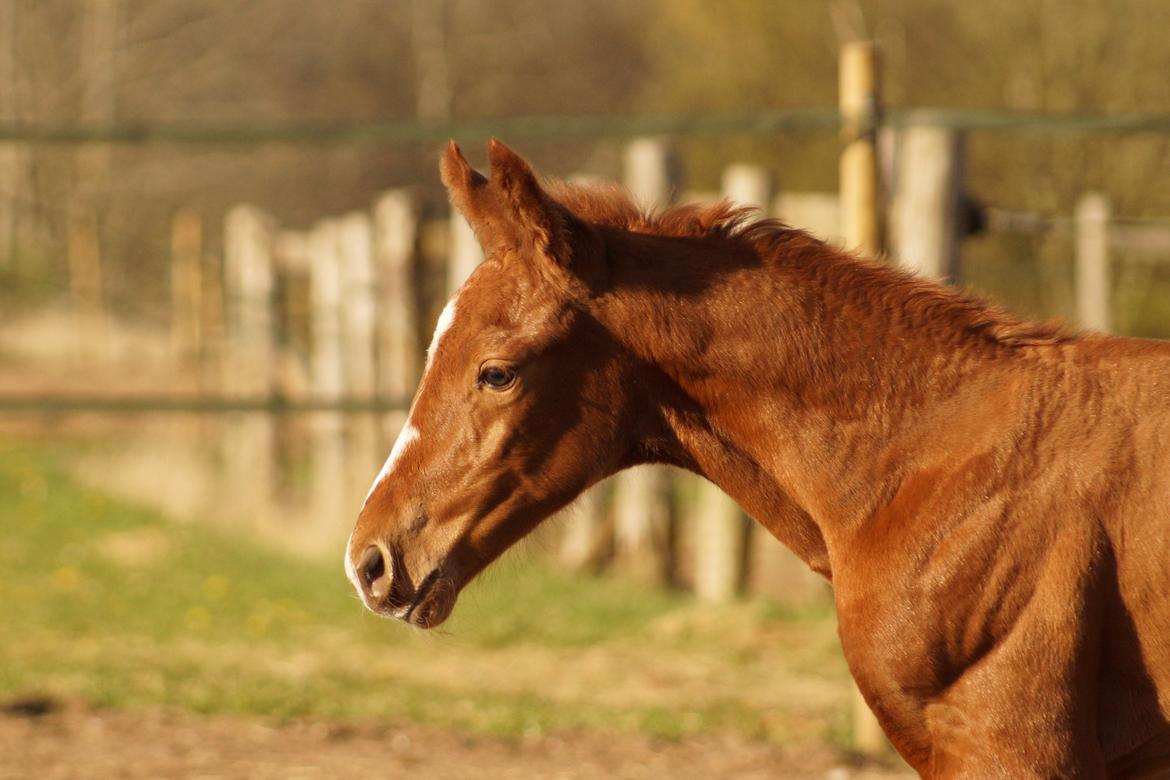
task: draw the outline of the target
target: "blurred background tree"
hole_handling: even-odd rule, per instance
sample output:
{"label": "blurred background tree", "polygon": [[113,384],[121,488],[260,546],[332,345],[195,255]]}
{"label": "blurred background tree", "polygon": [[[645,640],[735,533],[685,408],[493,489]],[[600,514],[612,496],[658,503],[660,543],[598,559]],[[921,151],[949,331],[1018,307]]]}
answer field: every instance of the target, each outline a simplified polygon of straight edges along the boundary
{"label": "blurred background tree", "polygon": [[[260,0],[242,5],[208,0],[3,0],[0,75],[8,74],[0,112],[29,123],[89,121],[266,124],[295,121],[606,114],[742,112],[835,104],[837,50],[841,39],[864,35],[875,38],[883,54],[886,105],[1097,113],[1170,110],[1170,53],[1161,33],[1170,26],[1170,5],[1153,0],[986,0],[977,4],[911,0],[811,2],[663,0],[548,2],[537,0],[409,0],[348,2]],[[84,148],[8,146],[0,166],[0,197],[10,204],[14,236],[19,278],[34,276],[43,288],[64,277],[65,206],[79,189],[103,203],[99,224],[113,299],[146,310],[143,285],[162,285],[168,218],[179,204],[207,213],[214,233],[215,216],[241,200],[260,203],[287,225],[307,224],[320,215],[365,205],[373,193],[388,186],[419,185],[431,205],[442,203],[430,146],[302,146],[273,144],[261,147],[111,147],[100,165],[74,165]],[[972,135],[968,157],[968,186],[981,200],[1002,207],[1068,214],[1082,191],[1106,191],[1119,215],[1144,216],[1170,212],[1170,195],[1160,184],[1166,174],[1166,139],[1156,136],[1117,138],[986,132]],[[835,190],[837,140],[832,132],[771,137],[690,138],[679,145],[689,190],[713,190],[726,163],[740,159],[766,164],[782,188]],[[584,169],[615,178],[620,171],[615,141],[526,142],[523,149],[547,172],[563,175]],[[1063,242],[999,239],[986,250],[1004,262],[1066,251]],[[1022,305],[1038,311],[1061,306],[1038,288]],[[1042,284],[1058,291],[1064,282],[1051,277]]]}

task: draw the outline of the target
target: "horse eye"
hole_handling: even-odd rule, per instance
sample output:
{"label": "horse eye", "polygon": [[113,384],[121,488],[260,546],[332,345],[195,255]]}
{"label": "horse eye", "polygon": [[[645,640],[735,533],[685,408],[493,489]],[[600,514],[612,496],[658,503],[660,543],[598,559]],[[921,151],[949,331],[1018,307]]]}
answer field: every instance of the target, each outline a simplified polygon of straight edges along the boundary
{"label": "horse eye", "polygon": [[480,383],[494,389],[504,389],[511,385],[515,378],[515,373],[508,369],[496,366],[491,366],[484,369],[479,376]]}

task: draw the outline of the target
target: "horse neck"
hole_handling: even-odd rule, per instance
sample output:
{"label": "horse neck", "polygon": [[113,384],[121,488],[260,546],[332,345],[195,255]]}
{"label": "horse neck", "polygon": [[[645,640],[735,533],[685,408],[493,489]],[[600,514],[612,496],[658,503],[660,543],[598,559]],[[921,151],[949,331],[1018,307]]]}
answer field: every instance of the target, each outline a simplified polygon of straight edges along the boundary
{"label": "horse neck", "polygon": [[643,385],[656,388],[647,416],[662,422],[654,448],[660,459],[690,468],[715,482],[814,568],[828,574],[833,544],[888,502],[911,465],[909,456],[927,437],[948,438],[939,421],[985,402],[978,394],[994,374],[978,367],[995,364],[996,349],[987,341],[965,334],[944,316],[932,320],[927,307],[913,317],[899,303],[899,286],[921,290],[921,286],[880,268],[862,265],[797,232],[762,249],[745,241],[687,240],[616,234],[609,239],[613,292],[600,300],[598,318],[650,370],[669,379]]}

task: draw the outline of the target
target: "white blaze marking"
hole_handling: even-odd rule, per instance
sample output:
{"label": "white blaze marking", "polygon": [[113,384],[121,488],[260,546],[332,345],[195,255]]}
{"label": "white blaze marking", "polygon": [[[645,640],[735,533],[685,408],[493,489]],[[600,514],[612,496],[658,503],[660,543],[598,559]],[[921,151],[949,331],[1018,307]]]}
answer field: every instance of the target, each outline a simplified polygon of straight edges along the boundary
{"label": "white blaze marking", "polygon": [[[366,503],[382,482],[391,475],[397,463],[409,445],[418,440],[420,435],[419,430],[408,417],[407,422],[398,437],[385,463],[376,477],[366,497]],[[442,338],[454,322],[456,311],[456,296],[447,303],[442,312],[437,323],[428,352],[424,374],[429,369]],[[350,565],[347,551],[346,565]]]}
{"label": "white blaze marking", "polygon": [[439,318],[427,353],[426,368],[429,368],[432,363],[440,342],[443,336],[450,328],[454,321],[456,310],[457,296],[448,301]]}
{"label": "white blaze marking", "polygon": [[391,474],[397,463],[409,445],[419,439],[419,431],[409,420],[400,433],[392,449],[388,458],[378,474],[366,497],[367,503],[369,498],[379,485],[383,481]]}

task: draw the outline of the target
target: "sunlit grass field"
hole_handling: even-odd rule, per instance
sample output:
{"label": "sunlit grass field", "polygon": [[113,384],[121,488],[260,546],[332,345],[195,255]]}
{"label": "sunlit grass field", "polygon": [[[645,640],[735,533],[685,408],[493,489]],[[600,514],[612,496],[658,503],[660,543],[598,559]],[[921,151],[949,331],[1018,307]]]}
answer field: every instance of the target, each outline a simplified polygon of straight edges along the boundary
{"label": "sunlit grass field", "polygon": [[468,589],[442,632],[424,633],[367,615],[342,574],[339,548],[323,560],[306,560],[196,524],[179,524],[76,483],[69,474],[67,451],[43,445],[0,444],[0,700],[34,693],[81,700],[98,707],[155,708],[274,717],[417,722],[506,737],[573,729],[609,729],[676,738],[703,731],[730,730],[766,740],[845,743],[848,700],[847,673],[839,652],[830,607],[795,615],[764,602],[746,602],[719,609],[697,605],[684,594],[650,590],[619,581],[567,574],[533,551],[511,553]]}

